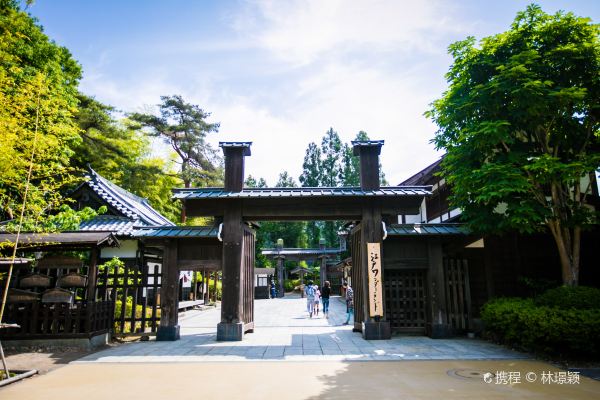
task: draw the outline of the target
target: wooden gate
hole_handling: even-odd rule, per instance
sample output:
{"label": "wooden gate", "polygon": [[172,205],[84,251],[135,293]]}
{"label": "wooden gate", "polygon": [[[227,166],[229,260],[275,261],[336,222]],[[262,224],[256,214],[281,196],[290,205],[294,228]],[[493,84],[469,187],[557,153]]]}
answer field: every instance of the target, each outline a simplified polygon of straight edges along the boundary
{"label": "wooden gate", "polygon": [[255,234],[253,230],[248,227],[244,227],[242,257],[242,278],[243,286],[241,291],[242,307],[242,316],[244,324],[244,331],[246,332],[254,329],[254,275],[255,253]]}
{"label": "wooden gate", "polygon": [[464,332],[470,328],[471,320],[471,302],[468,265],[467,260],[445,258],[443,261],[444,265],[447,319],[449,323],[456,332]]}
{"label": "wooden gate", "polygon": [[386,269],[385,274],[384,285],[386,305],[386,318],[390,323],[392,332],[397,333],[425,333],[426,325],[426,307],[427,301],[426,278],[426,271],[422,269]]}
{"label": "wooden gate", "polygon": [[122,335],[135,333],[156,332],[160,319],[160,292],[162,272],[160,266],[163,261],[159,258],[149,258],[144,256],[140,250],[136,258],[122,259],[123,266],[107,265],[108,259],[101,260],[104,264],[99,266],[97,289],[98,297],[104,300],[112,300],[115,304],[113,334]]}

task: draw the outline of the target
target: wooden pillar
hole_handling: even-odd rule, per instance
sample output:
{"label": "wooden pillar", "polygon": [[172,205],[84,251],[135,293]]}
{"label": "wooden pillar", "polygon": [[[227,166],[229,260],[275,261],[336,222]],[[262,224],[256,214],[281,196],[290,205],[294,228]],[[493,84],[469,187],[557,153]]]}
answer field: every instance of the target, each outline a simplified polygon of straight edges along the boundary
{"label": "wooden pillar", "polygon": [[320,257],[319,255],[320,261],[320,288],[324,287],[324,283],[327,279],[327,275],[326,266],[327,256],[323,255],[321,255]]}
{"label": "wooden pillar", "polygon": [[217,303],[218,299],[219,301],[218,294],[218,279],[219,279],[218,275],[218,271],[215,271],[213,277],[213,295],[214,303]]}
{"label": "wooden pillar", "polygon": [[278,286],[278,290],[277,297],[281,298],[284,297],[285,293],[284,281],[285,279],[284,273],[285,265],[285,256],[280,255],[276,257],[277,261],[277,268]]}
{"label": "wooden pillar", "polygon": [[97,266],[99,252],[97,247],[93,247],[90,252],[90,256],[88,272],[87,289],[87,301],[96,302],[96,295],[97,275],[98,271]]}
{"label": "wooden pillar", "polygon": [[[225,205],[222,226],[223,249],[222,254],[222,288],[221,321],[217,326],[217,340],[224,341],[237,341],[242,340],[244,332],[243,309],[243,298],[244,289],[242,279],[244,235],[244,229],[242,215],[242,201],[232,200]],[[244,157],[251,154],[250,150],[251,142],[222,142],[218,145],[223,149],[225,158],[225,169],[224,190],[232,192],[239,192],[243,191],[244,175]]]}
{"label": "wooden pillar", "polygon": [[300,289],[301,294],[301,298],[304,298],[304,289],[303,291],[304,283],[304,271],[301,270],[299,273],[300,279],[300,285],[301,291]]}
{"label": "wooden pillar", "polygon": [[210,290],[209,288],[210,274],[207,270],[203,270],[203,284],[202,289],[203,293],[203,297],[205,304],[209,304],[210,302]]}
{"label": "wooden pillar", "polygon": [[156,341],[173,341],[180,339],[180,328],[178,324],[178,300],[179,278],[179,270],[177,260],[177,241],[173,240],[166,240],[163,256],[161,294],[160,301],[161,311],[160,324],[157,333]]}
{"label": "wooden pillar", "polygon": [[430,337],[435,338],[446,338],[452,336],[452,330],[447,319],[447,309],[445,287],[445,282],[442,245],[439,238],[435,238],[428,241],[428,258],[429,268],[427,277],[429,290],[429,306],[427,322],[427,332]]}
{"label": "wooden pillar", "polygon": [[[361,282],[354,282],[355,285],[360,285],[363,302],[362,309],[363,315],[361,328],[363,337],[368,340],[385,339],[391,338],[391,331],[389,322],[385,320],[385,299],[383,299],[383,317],[371,317],[369,303],[371,296],[369,292],[369,255],[367,249],[368,243],[380,243],[381,277],[382,283],[384,279],[383,250],[383,231],[381,207],[375,200],[365,201],[362,212],[360,235],[360,265],[354,265],[353,268],[360,268]],[[353,141],[353,154],[360,156],[360,183],[362,191],[371,191],[380,189],[379,166],[379,157],[384,141]],[[382,296],[385,297],[385,291],[382,289]]]}
{"label": "wooden pillar", "polygon": [[[361,239],[360,265],[353,266],[353,268],[361,268],[361,282],[354,282],[355,285],[360,285],[363,294],[362,298],[364,299],[362,310],[363,310],[362,335],[367,340],[391,339],[391,330],[390,323],[385,318],[385,299],[382,301],[384,309],[383,314],[383,318],[370,316],[369,308],[369,300],[371,296],[369,289],[369,254],[366,247],[368,243],[380,243],[381,271],[381,280],[384,281],[383,248],[383,232],[381,214],[381,209],[372,201],[363,206],[360,235]],[[382,291],[382,295],[385,296],[385,291]]]}
{"label": "wooden pillar", "polygon": [[226,206],[224,216],[222,234],[223,232],[223,251],[222,255],[223,265],[222,288],[221,321],[217,327],[217,340],[224,341],[238,341],[243,339],[243,321],[242,276],[243,232],[242,211],[241,204],[237,202],[232,202]]}

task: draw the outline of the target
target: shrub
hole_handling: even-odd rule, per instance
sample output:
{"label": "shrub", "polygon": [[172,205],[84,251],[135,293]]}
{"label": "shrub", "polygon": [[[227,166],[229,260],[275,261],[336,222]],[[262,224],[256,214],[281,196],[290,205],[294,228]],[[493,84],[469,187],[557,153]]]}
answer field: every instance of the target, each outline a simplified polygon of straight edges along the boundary
{"label": "shrub", "polygon": [[486,303],[482,309],[481,315],[485,325],[486,333],[494,339],[527,350],[557,355],[568,354],[577,354],[596,355],[600,354],[600,347],[597,339],[600,335],[600,309],[568,309],[539,305],[532,299],[506,298],[499,298]]}
{"label": "shrub", "polygon": [[299,279],[286,279],[288,280],[284,280],[284,288],[286,292],[290,292],[295,290],[294,289],[300,285],[300,283]]}
{"label": "shrub", "polygon": [[579,286],[576,287],[563,286],[548,290],[537,298],[536,297],[535,303],[541,306],[556,307],[562,309],[568,309],[572,308],[579,309],[600,309],[600,289],[591,287]]}
{"label": "shrub", "polygon": [[[114,333],[130,333],[131,331],[129,322],[125,323],[125,328],[123,332],[121,332],[120,323],[118,322],[121,316],[122,306],[122,299],[115,300],[114,319]],[[133,307],[133,298],[130,296],[128,296],[125,305],[125,317],[129,319],[132,315]],[[141,319],[143,306],[138,304],[136,307],[135,316],[137,319]],[[152,308],[147,306],[146,311],[146,318],[149,320],[152,316]],[[136,329],[141,329],[141,321],[137,321],[135,324]],[[151,322],[147,321],[145,324],[147,328],[151,326]],[[160,309],[157,309],[157,318],[160,318]]]}

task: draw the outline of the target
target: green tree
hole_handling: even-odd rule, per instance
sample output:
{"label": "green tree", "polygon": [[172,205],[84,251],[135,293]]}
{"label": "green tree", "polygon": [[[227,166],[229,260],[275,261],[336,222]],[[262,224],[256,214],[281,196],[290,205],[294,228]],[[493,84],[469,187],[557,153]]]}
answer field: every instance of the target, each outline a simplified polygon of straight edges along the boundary
{"label": "green tree", "polygon": [[476,231],[493,233],[509,230],[524,232],[540,231],[547,227],[555,240],[562,267],[563,284],[577,286],[580,266],[580,241],[582,229],[597,222],[597,215],[585,206],[586,196],[590,191],[589,177],[600,164],[599,106],[600,90],[600,60],[599,27],[588,19],[562,12],[551,15],[545,13],[536,5],[529,5],[525,11],[518,13],[509,31],[482,40],[478,45],[472,37],[451,45],[449,50],[455,61],[446,76],[450,87],[426,114],[440,126],[433,141],[438,149],[445,149],[447,154],[443,163],[443,174],[454,191],[450,202],[463,209],[463,217]]}
{"label": "green tree", "polygon": [[116,121],[112,115],[114,108],[103,104],[90,97],[80,94],[79,110],[75,115],[75,119],[79,127],[82,140],[73,147],[74,153],[71,159],[72,165],[84,171],[88,164],[96,171],[116,184],[137,195],[148,199],[151,205],[170,220],[175,221],[179,220],[181,209],[179,205],[171,200],[172,194],[171,189],[182,184],[179,176],[173,169],[173,162],[156,157],[152,157],[149,138],[141,131],[130,126],[127,121],[122,122]]}
{"label": "green tree", "polygon": [[282,187],[280,188],[291,187],[297,187],[297,183],[295,181],[293,177],[292,178],[286,170],[279,174],[278,181],[276,184],[276,187]]}
{"label": "green tree", "polygon": [[316,187],[320,185],[322,180],[321,177],[321,152],[318,146],[312,141],[308,146],[303,163],[303,171],[299,179],[300,182],[303,187]]}
{"label": "green tree", "polygon": [[[342,186],[356,187],[360,186],[360,161],[359,157],[353,154],[353,148],[351,144],[344,144],[343,148],[342,169]],[[371,140],[365,131],[359,131],[354,141],[366,141]],[[380,173],[380,182],[382,186],[389,185],[385,177],[381,164],[379,165]]]}
{"label": "green tree", "polygon": [[71,149],[80,139],[77,129],[72,117],[77,108],[77,86],[82,73],[80,67],[67,50],[51,41],[31,17],[18,9],[14,2],[0,2],[0,133],[0,211],[0,218],[11,219],[16,217],[23,201],[29,166],[32,161],[31,182],[29,188],[25,217],[33,226],[42,225],[44,217],[60,208],[63,202],[60,190],[74,184],[76,179],[69,160],[73,154]]}
{"label": "green tree", "polygon": [[149,114],[131,113],[130,118],[142,127],[150,129],[150,134],[164,139],[166,143],[170,144],[181,160],[181,178],[186,188],[190,188],[193,183],[197,186],[216,186],[223,181],[222,159],[206,140],[207,134],[218,131],[219,123],[208,123],[207,118],[211,115],[198,106],[185,102],[181,96],[161,96],[162,103],[158,105],[160,112],[160,116]]}
{"label": "green tree", "polygon": [[244,186],[248,188],[262,188],[267,187],[267,184],[264,178],[260,178],[257,180],[251,175],[249,175],[246,179],[244,183]]}
{"label": "green tree", "polygon": [[343,155],[343,148],[342,143],[337,132],[330,128],[326,133],[322,139],[321,148],[321,178],[320,185],[330,187],[334,187],[339,186],[343,180],[343,168],[342,163]]}
{"label": "green tree", "polygon": [[[264,233],[264,245],[267,247],[274,247],[279,238],[283,239],[286,246],[304,248],[307,246],[307,240],[304,222],[288,222],[268,221],[263,223],[261,229]],[[293,178],[289,175],[287,171],[283,171],[279,176],[278,180],[275,186],[283,188],[288,187],[297,187],[297,184]]]}

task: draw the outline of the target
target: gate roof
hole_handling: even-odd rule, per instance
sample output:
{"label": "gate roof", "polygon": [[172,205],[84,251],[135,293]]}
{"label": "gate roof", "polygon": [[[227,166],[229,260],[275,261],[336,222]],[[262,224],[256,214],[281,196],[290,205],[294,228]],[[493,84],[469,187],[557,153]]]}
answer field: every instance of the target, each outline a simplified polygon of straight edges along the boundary
{"label": "gate roof", "polygon": [[222,188],[194,188],[174,190],[174,198],[184,201],[187,216],[222,216],[226,205],[232,202],[241,202],[243,217],[247,220],[296,220],[319,219],[324,220],[361,219],[363,206],[370,203],[379,207],[384,215],[416,214],[424,197],[431,195],[431,186],[402,186],[398,187],[384,187],[373,190],[365,190],[357,187],[283,188],[245,188],[240,191],[229,191]]}

